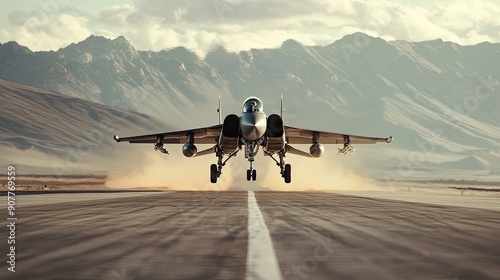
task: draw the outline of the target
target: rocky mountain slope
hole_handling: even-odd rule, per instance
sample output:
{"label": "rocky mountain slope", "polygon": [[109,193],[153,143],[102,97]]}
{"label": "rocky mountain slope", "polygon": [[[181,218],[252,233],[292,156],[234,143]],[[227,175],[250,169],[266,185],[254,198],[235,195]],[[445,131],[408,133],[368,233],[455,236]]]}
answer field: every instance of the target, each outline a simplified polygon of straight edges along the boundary
{"label": "rocky mountain slope", "polygon": [[49,91],[4,80],[0,80],[0,152],[0,159],[3,164],[23,165],[20,169],[25,174],[30,172],[54,174],[60,173],[65,174],[92,172],[105,173],[104,168],[118,152],[122,152],[125,146],[118,147],[111,136],[118,131],[126,133],[148,132],[160,130],[168,130],[166,126],[159,121],[146,115],[114,108]]}
{"label": "rocky mountain slope", "polygon": [[[279,96],[284,93],[286,106],[285,121],[292,125],[365,135],[394,136],[396,140],[391,145],[357,149],[368,167],[375,162],[385,170],[393,170],[389,177],[407,178],[425,176],[439,177],[442,172],[472,168],[470,176],[480,177],[500,175],[500,105],[500,44],[483,43],[473,46],[464,46],[439,40],[421,42],[387,41],[356,32],[326,46],[305,46],[293,40],[285,41],[279,49],[254,49],[237,53],[228,52],[222,47],[213,48],[203,59],[182,47],[157,52],[136,50],[125,38],[119,37],[113,40],[92,36],[77,44],[73,44],[54,52],[34,52],[13,42],[0,45],[0,78],[59,92],[75,97],[116,107],[128,109],[157,117],[178,127],[210,125],[218,122],[215,111],[218,93],[223,95],[223,113],[238,112],[242,101],[251,94],[263,98],[267,113],[279,112]],[[372,175],[383,177],[377,170]],[[381,154],[385,160],[380,164]]]}

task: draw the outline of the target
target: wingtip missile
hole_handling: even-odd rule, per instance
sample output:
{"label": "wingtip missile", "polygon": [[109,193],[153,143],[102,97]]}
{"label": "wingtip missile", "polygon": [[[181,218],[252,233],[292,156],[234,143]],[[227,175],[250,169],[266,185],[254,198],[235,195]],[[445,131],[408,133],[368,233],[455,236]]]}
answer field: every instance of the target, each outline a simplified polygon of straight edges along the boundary
{"label": "wingtip missile", "polygon": [[120,142],[120,140],[119,136],[115,135],[114,134],[113,138],[116,142]]}

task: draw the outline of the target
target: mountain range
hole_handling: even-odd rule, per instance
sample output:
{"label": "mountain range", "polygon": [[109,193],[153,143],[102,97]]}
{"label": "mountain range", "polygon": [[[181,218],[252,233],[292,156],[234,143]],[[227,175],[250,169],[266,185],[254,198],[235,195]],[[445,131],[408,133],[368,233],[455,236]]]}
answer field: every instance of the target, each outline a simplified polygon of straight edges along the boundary
{"label": "mountain range", "polygon": [[25,174],[40,173],[54,175],[81,174],[87,172],[106,174],[105,167],[111,163],[115,155],[121,151],[112,148],[114,142],[110,136],[118,130],[130,133],[142,132],[143,133],[163,127],[164,123],[146,115],[95,103],[53,92],[4,80],[0,80],[0,147],[0,161],[5,164],[22,165],[18,170]]}
{"label": "mountain range", "polygon": [[[136,50],[123,36],[112,40],[93,35],[81,42],[51,52],[34,52],[14,42],[0,44],[0,78],[54,93],[77,102],[124,111],[140,113],[135,116],[150,124],[149,128],[158,131],[215,124],[218,120],[216,112],[218,95],[222,95],[223,113],[238,113],[242,100],[251,95],[262,97],[267,114],[279,112],[279,98],[282,93],[285,97],[285,123],[292,125],[361,135],[394,136],[395,142],[384,146],[357,147],[356,159],[345,159],[346,165],[358,166],[362,161],[364,175],[392,179],[460,177],[498,181],[500,177],[500,68],[500,45],[487,42],[471,46],[464,46],[438,39],[424,42],[388,41],[361,33],[354,33],[325,46],[307,46],[289,39],[276,49],[254,49],[234,53],[216,45],[202,58],[182,46],[157,52]],[[26,125],[21,131],[15,130],[16,121],[2,121],[2,130],[16,131],[16,136],[2,137],[2,143],[15,143],[19,149],[26,145],[12,138],[29,139],[31,127]],[[48,138],[41,149],[57,154],[53,138]],[[65,108],[67,116],[82,113]],[[79,137],[68,134],[67,142]],[[39,118],[30,125],[40,127]],[[12,102],[21,98],[13,93]],[[135,133],[140,132],[131,127],[128,131]],[[31,111],[39,110],[32,104]]]}

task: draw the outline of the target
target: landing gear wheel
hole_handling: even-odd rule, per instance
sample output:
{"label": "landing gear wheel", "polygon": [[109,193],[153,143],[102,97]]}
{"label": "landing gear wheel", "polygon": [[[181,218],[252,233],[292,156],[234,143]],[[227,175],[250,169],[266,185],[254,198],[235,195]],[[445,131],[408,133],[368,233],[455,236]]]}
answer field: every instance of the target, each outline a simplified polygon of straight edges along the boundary
{"label": "landing gear wheel", "polygon": [[251,175],[251,170],[247,170],[247,181],[250,181],[251,177],[252,173]]}
{"label": "landing gear wheel", "polygon": [[252,178],[252,181],[256,181],[256,170],[252,170],[252,175],[251,173],[252,177],[251,175]]}
{"label": "landing gear wheel", "polygon": [[211,183],[216,183],[217,181],[218,176],[217,172],[218,174],[217,166],[216,164],[212,164],[210,167],[210,179]]}
{"label": "landing gear wheel", "polygon": [[285,164],[284,173],[284,177],[285,183],[290,183],[291,181],[291,165],[289,164]]}

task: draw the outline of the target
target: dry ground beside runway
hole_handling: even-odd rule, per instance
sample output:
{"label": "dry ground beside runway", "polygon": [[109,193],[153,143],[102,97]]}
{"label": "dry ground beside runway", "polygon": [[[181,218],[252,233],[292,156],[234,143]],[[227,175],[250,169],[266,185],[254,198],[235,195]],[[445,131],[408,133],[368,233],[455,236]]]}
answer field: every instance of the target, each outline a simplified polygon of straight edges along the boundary
{"label": "dry ground beside runway", "polygon": [[500,216],[498,211],[452,206],[435,205],[326,193],[288,192],[254,192],[265,225],[249,226],[248,192],[169,192],[143,194],[85,197],[94,194],[79,194],[83,200],[76,199],[62,204],[59,200],[41,195],[20,196],[18,201],[17,252],[16,274],[8,272],[6,266],[6,230],[0,230],[0,279],[107,279],[111,280],[134,279],[244,279],[247,272],[247,246],[268,228],[281,275],[287,279],[497,279],[500,274],[500,243],[497,236],[500,231]]}

